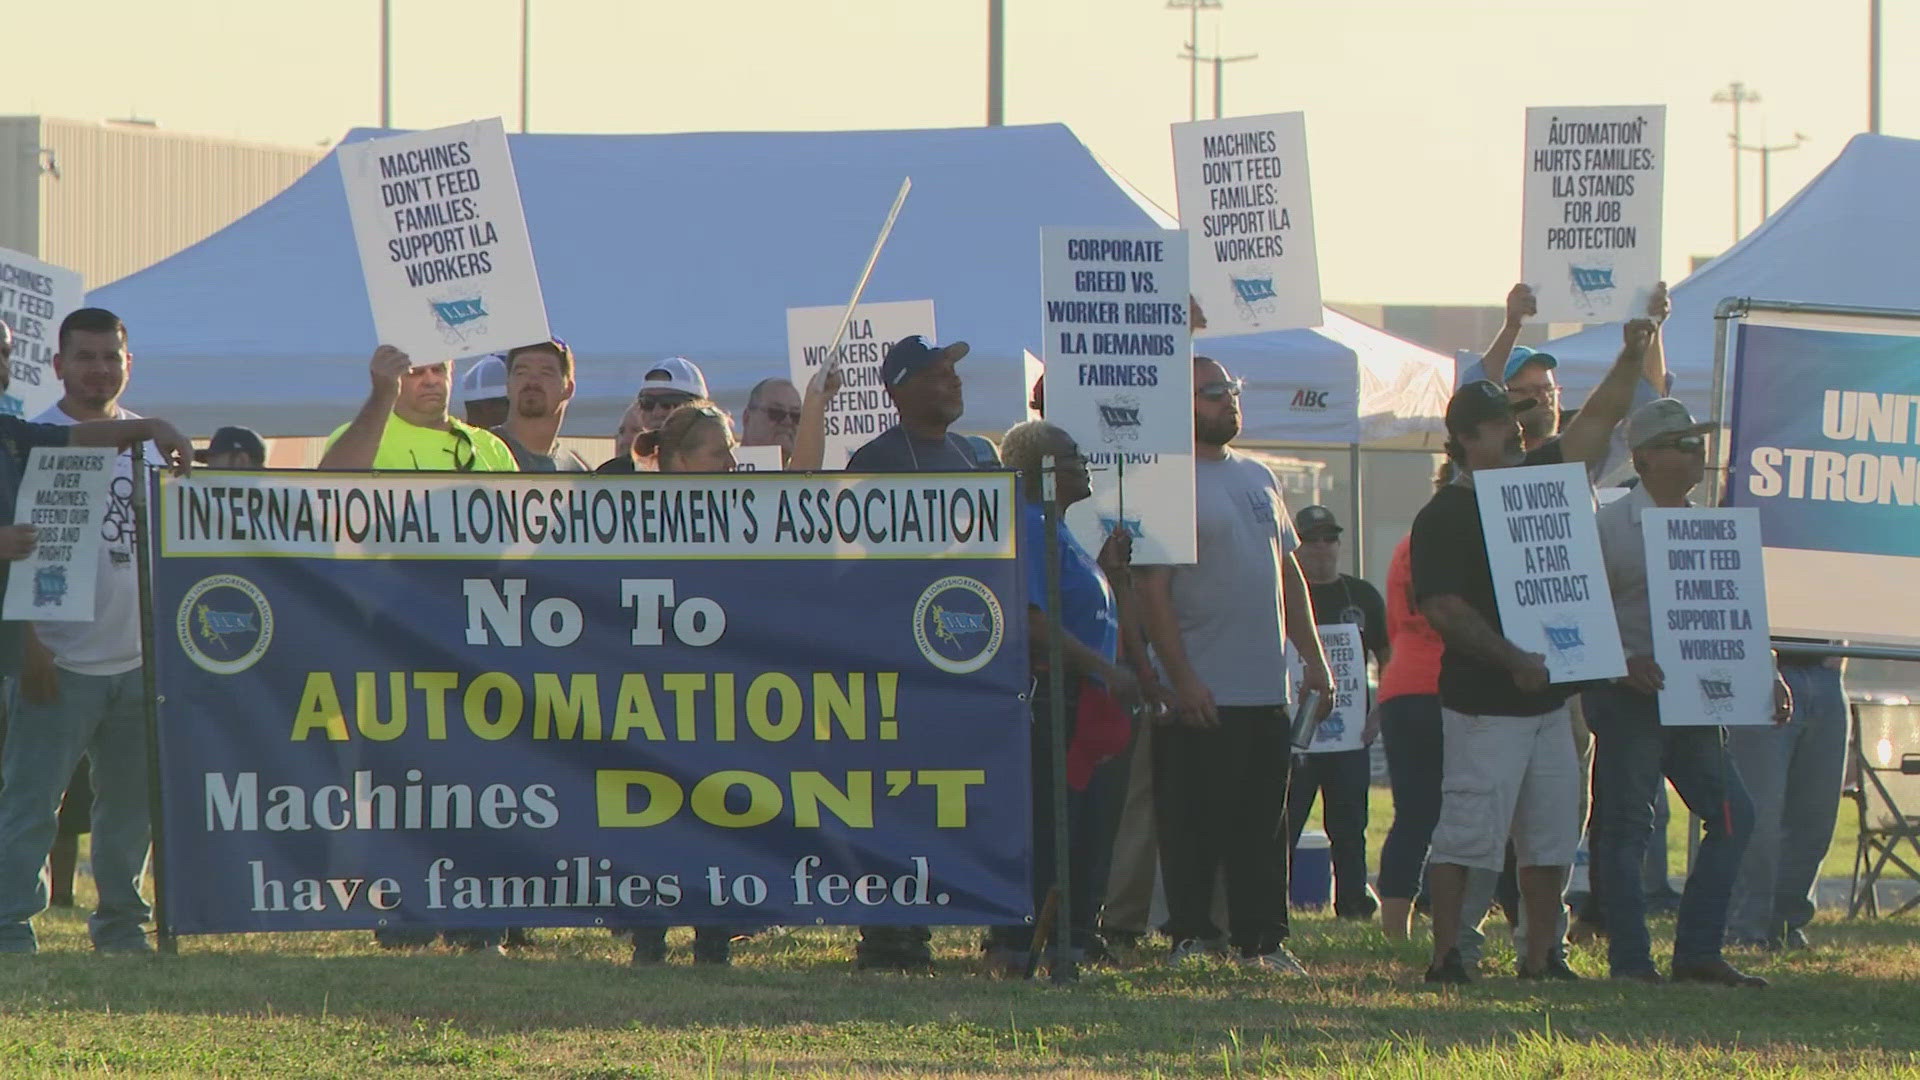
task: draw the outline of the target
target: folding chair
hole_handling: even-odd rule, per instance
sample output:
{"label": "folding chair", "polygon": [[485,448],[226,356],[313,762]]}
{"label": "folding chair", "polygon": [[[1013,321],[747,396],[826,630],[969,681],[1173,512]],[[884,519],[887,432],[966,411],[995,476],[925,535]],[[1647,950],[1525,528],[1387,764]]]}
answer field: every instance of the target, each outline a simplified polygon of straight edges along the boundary
{"label": "folding chair", "polygon": [[[1890,864],[1920,886],[1920,764],[1920,705],[1857,703],[1853,707],[1853,756],[1859,779],[1850,792],[1858,807],[1859,827],[1848,914],[1853,919],[1863,911],[1871,918],[1881,915],[1877,887]],[[1920,892],[1888,914],[1898,915],[1920,905]],[[1904,842],[1908,854],[1900,852]]]}

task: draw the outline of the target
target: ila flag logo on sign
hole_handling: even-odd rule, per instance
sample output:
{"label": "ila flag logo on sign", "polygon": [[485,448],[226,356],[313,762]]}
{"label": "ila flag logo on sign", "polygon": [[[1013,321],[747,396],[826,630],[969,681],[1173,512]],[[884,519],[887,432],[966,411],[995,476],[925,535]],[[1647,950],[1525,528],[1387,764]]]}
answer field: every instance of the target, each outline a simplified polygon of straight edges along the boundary
{"label": "ila flag logo on sign", "polygon": [[954,674],[967,674],[984,668],[998,652],[1005,632],[1003,611],[996,595],[977,579],[961,576],[949,576],[935,581],[924,590],[915,607],[913,633],[919,652],[936,668]]}
{"label": "ila flag logo on sign", "polygon": [[232,675],[249,669],[265,654],[273,638],[274,624],[272,610],[263,592],[251,582],[235,575],[223,574],[203,579],[186,592],[176,614],[176,631],[183,650],[195,665],[213,674]]}

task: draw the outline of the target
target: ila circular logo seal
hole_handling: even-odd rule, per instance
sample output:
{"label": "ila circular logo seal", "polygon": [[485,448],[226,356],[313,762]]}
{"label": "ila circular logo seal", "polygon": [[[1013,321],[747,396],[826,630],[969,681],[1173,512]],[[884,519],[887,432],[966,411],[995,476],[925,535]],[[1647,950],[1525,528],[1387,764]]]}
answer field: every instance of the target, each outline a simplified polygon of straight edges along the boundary
{"label": "ila circular logo seal", "polygon": [[963,576],[949,576],[935,581],[923,591],[914,609],[914,640],[920,652],[936,669],[955,674],[965,674],[980,670],[996,656],[1005,635],[1002,607],[994,593],[979,581]]}
{"label": "ila circular logo seal", "polygon": [[238,576],[225,574],[205,578],[188,590],[181,602],[175,622],[181,648],[195,665],[213,674],[232,675],[249,669],[265,654],[271,643],[274,627],[272,610],[264,594],[252,582]]}

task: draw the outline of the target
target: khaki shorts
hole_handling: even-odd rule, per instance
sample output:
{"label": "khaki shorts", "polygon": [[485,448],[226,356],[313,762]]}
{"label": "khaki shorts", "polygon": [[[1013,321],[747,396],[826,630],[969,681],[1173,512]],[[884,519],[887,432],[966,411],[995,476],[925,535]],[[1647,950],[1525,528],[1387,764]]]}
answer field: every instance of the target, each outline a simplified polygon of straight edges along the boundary
{"label": "khaki shorts", "polygon": [[1501,871],[1509,838],[1515,846],[1518,866],[1572,866],[1579,841],[1582,771],[1574,743],[1570,713],[1565,706],[1535,717],[1474,716],[1442,708],[1444,749],[1443,792],[1440,816],[1432,836],[1430,862]]}

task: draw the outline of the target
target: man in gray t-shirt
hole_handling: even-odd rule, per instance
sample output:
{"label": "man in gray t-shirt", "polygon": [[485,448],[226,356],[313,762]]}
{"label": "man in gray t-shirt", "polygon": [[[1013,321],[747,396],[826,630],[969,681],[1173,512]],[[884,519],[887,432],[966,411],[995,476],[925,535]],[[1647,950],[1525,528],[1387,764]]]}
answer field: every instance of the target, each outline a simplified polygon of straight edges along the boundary
{"label": "man in gray t-shirt", "polygon": [[1153,734],[1155,802],[1169,919],[1167,927],[1176,959],[1207,947],[1220,933],[1210,916],[1215,875],[1224,867],[1228,896],[1228,942],[1241,958],[1273,971],[1305,973],[1287,949],[1288,864],[1281,843],[1291,756],[1283,639],[1290,639],[1304,659],[1306,688],[1328,695],[1332,683],[1318,637],[1307,584],[1292,554],[1296,541],[1277,483],[1265,467],[1228,446],[1240,431],[1239,383],[1211,358],[1194,358],[1194,403],[1197,561],[1193,566],[1143,566],[1136,571],[1149,640],[1177,700],[1175,723]]}
{"label": "man in gray t-shirt", "polygon": [[558,445],[558,431],[563,422],[567,405],[575,391],[573,353],[564,341],[556,339],[512,349],[505,358],[509,411],[506,421],[491,430],[509,447],[521,472],[592,472],[592,468],[575,453]]}

